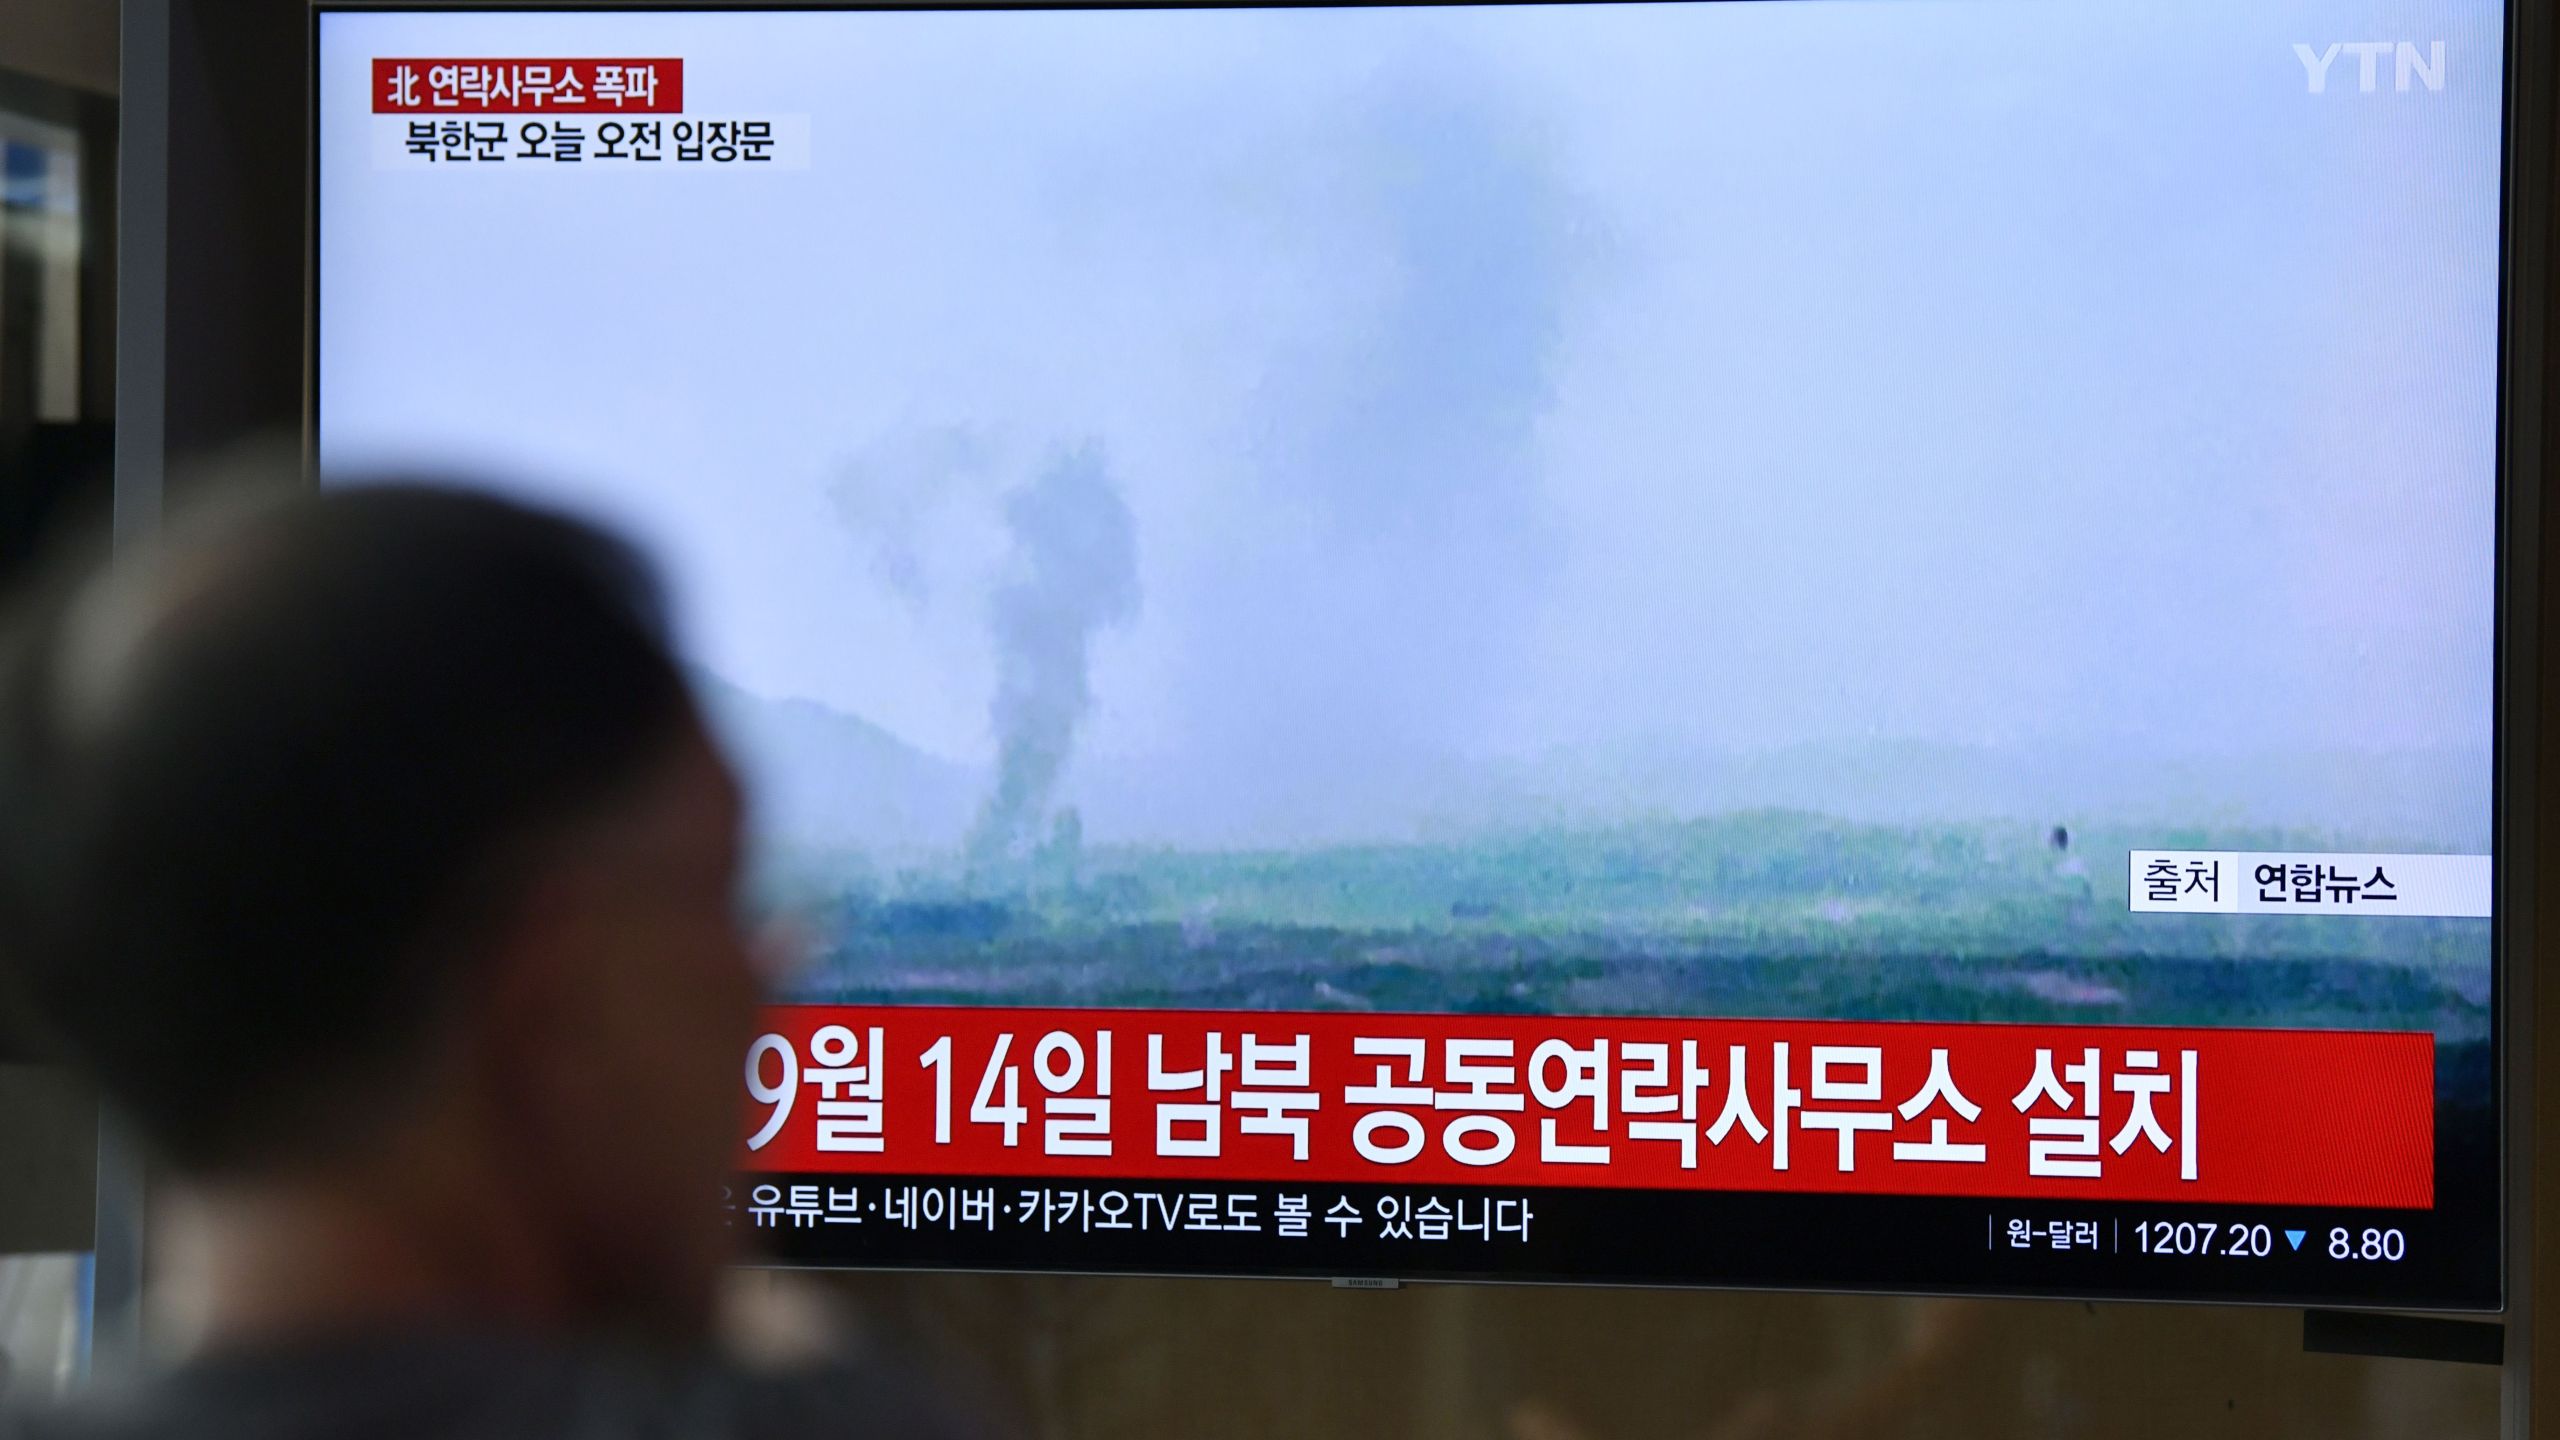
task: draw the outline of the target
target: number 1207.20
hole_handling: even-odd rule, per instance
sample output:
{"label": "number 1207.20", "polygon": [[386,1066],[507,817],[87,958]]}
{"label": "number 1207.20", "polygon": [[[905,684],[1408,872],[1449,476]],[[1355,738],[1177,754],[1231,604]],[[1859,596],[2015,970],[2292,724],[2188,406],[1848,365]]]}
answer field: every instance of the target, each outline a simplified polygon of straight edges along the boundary
{"label": "number 1207.20", "polygon": [[2150,1221],[2135,1226],[2140,1253],[2155,1255],[2261,1257],[2272,1254],[2273,1238],[2272,1227],[2261,1224],[2223,1224],[2219,1222],[2186,1222]]}

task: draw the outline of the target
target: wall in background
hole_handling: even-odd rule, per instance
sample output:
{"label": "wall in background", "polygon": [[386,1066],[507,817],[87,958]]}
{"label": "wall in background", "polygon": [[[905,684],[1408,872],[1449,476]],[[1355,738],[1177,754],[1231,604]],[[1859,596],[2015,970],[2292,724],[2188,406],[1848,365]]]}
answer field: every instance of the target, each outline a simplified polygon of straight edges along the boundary
{"label": "wall in background", "polygon": [[1874,1440],[2068,1436],[2096,1440],[2420,1440],[2484,1440],[2499,1433],[2499,1372],[2491,1367],[2305,1353],[2300,1313],[2286,1310],[1675,1291],[1429,1285],[1391,1292],[1345,1291],[1307,1282],[845,1274],[815,1279],[876,1342],[909,1349],[941,1386],[985,1399],[1039,1440],[1302,1440]]}
{"label": "wall in background", "polygon": [[101,96],[114,96],[118,83],[118,0],[0,0],[0,67]]}

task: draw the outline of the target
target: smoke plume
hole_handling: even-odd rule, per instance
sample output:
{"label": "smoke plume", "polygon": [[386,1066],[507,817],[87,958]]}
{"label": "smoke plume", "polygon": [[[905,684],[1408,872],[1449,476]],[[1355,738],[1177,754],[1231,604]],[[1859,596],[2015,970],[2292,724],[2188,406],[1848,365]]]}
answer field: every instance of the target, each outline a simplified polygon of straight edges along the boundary
{"label": "smoke plume", "polygon": [[874,438],[854,456],[829,490],[829,498],[847,530],[869,550],[873,575],[913,613],[924,613],[950,581],[946,565],[937,565],[933,556],[949,548],[949,527],[960,516],[974,513],[974,502],[992,497],[1003,457],[990,437],[963,425],[897,427]]}
{"label": "smoke plume", "polygon": [[1253,539],[1221,564],[1217,604],[1170,618],[1190,628],[1184,738],[1206,754],[1214,786],[1195,803],[1224,817],[1221,838],[1361,834],[1429,808],[1434,767],[1467,753],[1507,699],[1563,543],[1548,503],[1539,428],[1553,401],[1560,340],[1579,251],[1572,226],[1581,204],[1558,176],[1548,131],[1462,63],[1437,61],[1392,72],[1372,94],[1326,118],[1304,146],[1313,180],[1285,170],[1273,183],[1295,185],[1273,242],[1293,254],[1354,256],[1335,279],[1311,278],[1305,333],[1272,355],[1252,391],[1254,437],[1230,492],[1259,509]]}
{"label": "smoke plume", "polygon": [[[1057,453],[1006,500],[1004,518],[1011,545],[1009,573],[993,593],[990,617],[999,673],[990,715],[997,744],[997,780],[972,830],[968,851],[972,869],[982,874],[1019,864],[1044,840],[1057,789],[1091,702],[1089,655],[1096,633],[1134,617],[1139,602],[1134,521],[1096,444]],[[1057,832],[1074,829],[1071,818]]]}

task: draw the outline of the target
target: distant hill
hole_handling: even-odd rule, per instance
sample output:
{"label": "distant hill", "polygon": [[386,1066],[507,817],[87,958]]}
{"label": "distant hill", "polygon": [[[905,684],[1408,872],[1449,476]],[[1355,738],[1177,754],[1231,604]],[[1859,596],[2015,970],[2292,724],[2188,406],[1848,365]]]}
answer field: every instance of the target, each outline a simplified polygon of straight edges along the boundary
{"label": "distant hill", "polygon": [[1430,756],[1376,769],[1355,783],[1314,783],[1282,766],[1243,767],[1216,777],[1176,763],[1095,760],[1069,772],[1065,798],[1080,808],[1088,836],[1105,843],[1161,844],[1193,849],[1317,847],[1393,841],[1457,841],[1553,828],[1576,830],[1642,821],[1684,820],[1758,810],[1792,810],[1874,825],[2016,821],[2035,830],[2114,824],[2150,834],[2190,828],[2273,828],[2368,836],[2455,850],[2485,850],[2489,836],[2489,763],[2486,754],[2451,750],[2147,756],[2133,747],[1984,747],[1880,741],[1810,744],[1754,753],[1637,746],[1479,762]]}
{"label": "distant hill", "polygon": [[969,769],[923,752],[868,721],[807,700],[762,698],[698,667],[691,676],[711,723],[747,775],[760,833],[788,845],[890,852],[957,847],[965,834],[984,786]]}
{"label": "distant hill", "polygon": [[[1417,760],[1353,785],[1322,785],[1273,766],[1220,774],[1161,760],[1079,756],[1059,799],[1079,808],[1092,841],[1215,851],[1478,839],[1773,810],[1800,811],[1868,825],[2019,822],[2039,836],[2052,826],[2125,828],[2132,837],[2198,828],[2315,831],[2445,849],[2486,849],[2489,825],[2488,757],[2462,751],[2143,757],[2104,748],[2001,750],[1891,741],[1814,745],[1744,755],[1641,748],[1506,761]],[[760,697],[699,669],[694,678],[715,726],[737,752],[752,782],[762,834],[791,848],[862,851],[883,859],[953,853],[962,843],[988,785],[982,772],[924,752],[870,721],[805,700]]]}
{"label": "distant hill", "polygon": [[1512,768],[1506,778],[1514,793],[1542,799],[1549,814],[1586,820],[1645,814],[1687,816],[1757,808],[1799,809],[1870,823],[1998,819],[2085,825],[2275,827],[2380,836],[2458,849],[2485,848],[2489,840],[2490,765],[2487,753],[2455,750],[2304,751],[2215,755],[2146,754],[2138,745],[1999,749],[1919,742],[1880,741],[1863,744],[1811,744],[1751,755],[1628,753],[1602,757],[1564,756]]}

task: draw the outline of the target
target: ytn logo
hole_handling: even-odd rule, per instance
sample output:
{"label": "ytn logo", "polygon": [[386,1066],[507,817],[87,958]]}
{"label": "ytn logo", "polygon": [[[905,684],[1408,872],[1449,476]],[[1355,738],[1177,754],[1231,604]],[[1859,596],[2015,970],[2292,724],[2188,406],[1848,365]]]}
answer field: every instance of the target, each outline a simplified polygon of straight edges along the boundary
{"label": "ytn logo", "polygon": [[2363,93],[2375,93],[2381,57],[2393,56],[2396,92],[2409,92],[2413,78],[2431,92],[2443,90],[2445,71],[2445,41],[2429,41],[2423,57],[2416,41],[2333,42],[2319,52],[2306,43],[2296,43],[2292,49],[2305,68],[2308,94],[2326,93],[2331,65],[2343,54],[2355,56],[2358,62],[2358,89]]}

